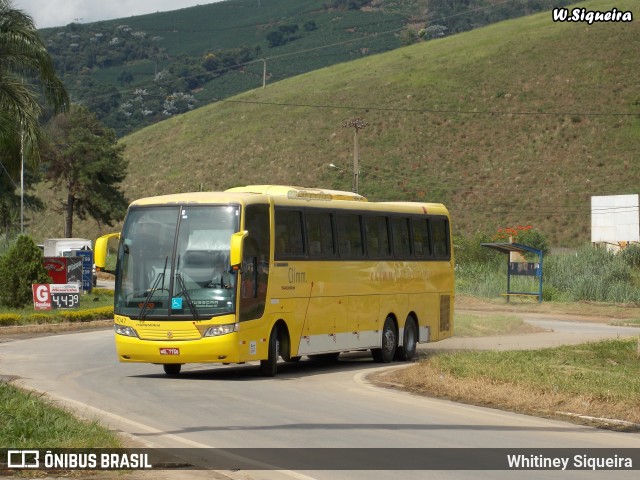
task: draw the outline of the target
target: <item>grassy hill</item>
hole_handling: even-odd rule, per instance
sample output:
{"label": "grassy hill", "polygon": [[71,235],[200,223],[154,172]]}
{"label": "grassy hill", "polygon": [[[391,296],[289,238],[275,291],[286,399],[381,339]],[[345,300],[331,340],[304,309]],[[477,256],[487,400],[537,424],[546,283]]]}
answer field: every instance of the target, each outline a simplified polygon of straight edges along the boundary
{"label": "grassy hill", "polygon": [[[544,231],[554,246],[571,246],[590,241],[590,195],[639,193],[640,165],[637,155],[640,138],[640,94],[637,80],[640,76],[640,23],[554,23],[548,12],[416,45],[297,76],[161,122],[123,138],[131,168],[124,188],[129,198],[191,190],[216,190],[250,183],[280,183],[350,189],[354,130],[340,125],[358,116],[370,125],[359,133],[361,172],[359,192],[373,200],[419,200],[445,202],[450,208],[457,233],[492,232],[498,227],[530,224]],[[580,4],[590,10],[629,10],[640,19],[640,8],[635,0],[601,1]],[[48,234],[61,231],[62,219],[50,215],[37,219]],[[77,223],[77,235],[97,237],[95,225]]]}
{"label": "grassy hill", "polygon": [[[217,98],[224,98],[263,85],[263,64],[259,59],[267,59],[267,75],[270,83],[301,73],[366,55],[391,50],[404,44],[400,33],[419,13],[418,0],[407,0],[372,6],[365,2],[367,8],[333,8],[334,0],[228,0],[221,2],[170,11],[86,24],[73,23],[63,27],[45,29],[40,32],[74,101],[85,104],[121,136],[141,127],[206,104]],[[173,108],[167,108],[167,97],[187,96],[189,101],[173,102]]]}
{"label": "grassy hill", "polygon": [[425,28],[423,40],[468,30],[503,19],[517,17],[561,5],[570,0],[469,0],[452,2],[448,0],[260,0],[227,0],[220,2],[171,11],[85,24],[76,23],[39,31],[75,103],[83,103],[121,136],[166,118],[260,86],[263,81],[263,67],[266,63],[267,82],[271,83],[316,69],[394,49],[418,41],[418,30]]}

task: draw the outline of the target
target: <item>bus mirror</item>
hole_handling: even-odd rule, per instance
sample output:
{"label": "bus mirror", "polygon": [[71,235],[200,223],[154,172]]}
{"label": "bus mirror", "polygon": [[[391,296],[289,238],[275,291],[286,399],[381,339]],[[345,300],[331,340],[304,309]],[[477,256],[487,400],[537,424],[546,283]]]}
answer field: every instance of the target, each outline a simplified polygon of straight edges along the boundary
{"label": "bus mirror", "polygon": [[118,231],[117,233],[113,233],[102,236],[96,239],[94,249],[94,261],[97,270],[106,271],[106,260],[109,240],[113,238],[120,239],[120,234]]}
{"label": "bus mirror", "polygon": [[235,233],[231,236],[230,249],[230,261],[231,269],[235,271],[239,270],[242,262],[243,250],[243,243],[244,239],[248,236],[248,231],[243,231]]}

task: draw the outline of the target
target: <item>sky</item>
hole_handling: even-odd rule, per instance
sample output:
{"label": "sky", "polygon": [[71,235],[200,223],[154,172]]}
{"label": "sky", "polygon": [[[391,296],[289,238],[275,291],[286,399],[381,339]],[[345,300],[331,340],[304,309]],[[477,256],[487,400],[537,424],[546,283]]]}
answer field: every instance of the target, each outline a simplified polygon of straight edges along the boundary
{"label": "sky", "polygon": [[50,27],[63,26],[73,22],[86,23],[117,18],[124,18],[132,16],[180,9],[192,6],[213,3],[222,0],[13,0],[13,6],[30,15],[34,20],[38,29]]}

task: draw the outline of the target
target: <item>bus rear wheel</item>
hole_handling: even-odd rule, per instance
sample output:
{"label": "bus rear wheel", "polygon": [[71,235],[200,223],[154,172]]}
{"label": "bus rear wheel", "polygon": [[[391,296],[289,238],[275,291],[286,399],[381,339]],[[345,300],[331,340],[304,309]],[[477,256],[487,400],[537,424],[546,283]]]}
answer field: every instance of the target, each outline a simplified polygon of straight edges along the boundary
{"label": "bus rear wheel", "polygon": [[378,363],[388,363],[392,361],[395,355],[397,347],[397,336],[393,319],[391,317],[387,317],[385,321],[382,333],[381,348],[372,349],[373,360]]}
{"label": "bus rear wheel", "polygon": [[417,333],[415,320],[411,316],[406,319],[403,336],[403,345],[398,347],[396,354],[396,358],[401,361],[410,361],[415,357],[417,345]]}
{"label": "bus rear wheel", "polygon": [[279,350],[278,327],[274,326],[270,335],[268,349],[268,359],[260,361],[260,371],[263,377],[274,377],[277,373],[277,363],[279,355]]}
{"label": "bus rear wheel", "polygon": [[168,375],[177,375],[180,373],[182,364],[163,364],[163,368],[165,373]]}

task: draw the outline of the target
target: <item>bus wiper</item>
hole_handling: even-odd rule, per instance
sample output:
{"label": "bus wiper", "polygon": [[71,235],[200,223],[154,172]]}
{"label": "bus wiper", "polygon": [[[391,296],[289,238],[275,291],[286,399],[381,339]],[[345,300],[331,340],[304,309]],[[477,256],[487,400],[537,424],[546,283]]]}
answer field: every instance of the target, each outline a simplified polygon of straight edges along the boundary
{"label": "bus wiper", "polygon": [[163,270],[155,279],[153,284],[147,295],[143,304],[140,311],[139,317],[141,320],[145,318],[150,301],[154,294],[157,290],[160,283],[162,280],[162,289],[164,289],[164,281],[167,267],[168,259],[168,255],[165,259],[165,262]]}
{"label": "bus wiper", "polygon": [[182,289],[180,293],[184,295],[185,299],[190,310],[195,319],[199,320],[200,317],[191,299],[183,279],[179,271],[180,260],[180,256],[178,256],[175,277],[177,281],[180,288]]}
{"label": "bus wiper", "polygon": [[175,277],[181,289],[181,292],[184,296],[188,306],[193,316],[198,320],[201,319],[191,299],[187,289],[184,283],[184,281],[180,273],[176,272]]}

